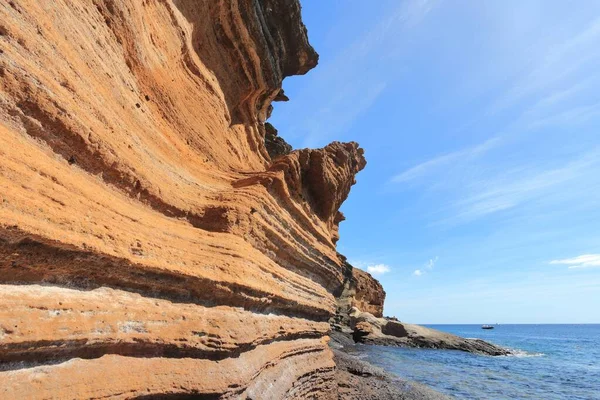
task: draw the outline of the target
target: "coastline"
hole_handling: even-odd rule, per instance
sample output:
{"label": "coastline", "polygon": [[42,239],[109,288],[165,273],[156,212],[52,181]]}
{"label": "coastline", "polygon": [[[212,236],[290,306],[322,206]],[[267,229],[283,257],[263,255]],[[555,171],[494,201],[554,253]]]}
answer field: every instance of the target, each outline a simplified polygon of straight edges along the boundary
{"label": "coastline", "polygon": [[407,380],[413,380],[453,398],[475,399],[526,398],[552,400],[575,399],[596,399],[600,389],[600,372],[598,365],[600,334],[600,325],[558,324],[504,324],[493,333],[481,330],[480,325],[448,325],[444,327],[446,331],[462,337],[480,337],[511,349],[512,354],[508,356],[492,357],[479,354],[441,349],[431,349],[361,345],[354,347],[359,358]]}
{"label": "coastline", "polygon": [[433,349],[493,357],[511,355],[510,350],[480,339],[472,339],[414,324],[405,323],[396,318],[383,316],[383,306],[386,294],[379,282],[368,273],[354,267],[346,262],[346,281],[343,289],[336,298],[338,306],[334,317],[329,321],[331,326],[329,346],[333,353],[336,366],[335,377],[339,399],[347,400],[380,399],[436,400],[454,398],[449,395],[438,391],[431,386],[409,379],[405,375],[394,373],[364,360],[362,346],[402,347],[416,349]]}
{"label": "coastline", "polygon": [[349,334],[337,331],[332,331],[330,337],[330,347],[334,354],[334,359],[337,366],[335,378],[338,386],[338,398],[346,400],[445,400],[453,398],[418,382],[407,380],[386,371],[358,358],[354,353],[357,345]]}
{"label": "coastline", "polygon": [[[395,199],[362,198],[373,215],[360,214],[366,207],[348,208],[349,219],[359,214],[358,245],[340,243],[366,272],[355,267],[338,251],[342,206],[366,165],[365,148],[376,161],[415,160],[422,163],[400,172],[375,165],[371,177],[417,170],[432,154],[413,155],[404,138],[396,142],[398,114],[388,112],[389,104],[401,106],[401,115],[414,111],[395,92],[368,80],[381,69],[363,68],[380,63],[397,43],[394,33],[409,39],[411,50],[436,42],[424,27],[390,33],[390,44],[378,31],[383,19],[352,18],[348,36],[336,28],[336,13],[326,13],[316,1],[311,16],[329,54],[321,77],[282,89],[285,77],[303,75],[317,66],[320,57],[309,41],[299,0],[137,1],[133,0],[46,2],[25,0],[0,2],[0,272],[0,399],[90,399],[415,400],[524,398],[549,400],[597,399],[600,388],[600,325],[504,325],[494,330],[480,330],[481,326],[421,326],[403,320],[478,318],[588,319],[585,307],[597,292],[593,281],[573,279],[579,298],[562,291],[538,304],[536,292],[522,291],[527,303],[493,285],[501,312],[473,293],[454,305],[446,299],[473,289],[468,283],[445,290],[444,274],[426,282],[439,256],[450,260],[490,241],[492,258],[498,251],[492,234],[475,243],[467,237],[448,253],[411,241],[397,244],[395,230],[411,231],[411,224],[396,223],[384,209]],[[426,264],[414,264],[425,294],[441,298],[414,303],[432,309],[432,316],[396,299],[415,297],[421,286],[393,284],[392,306],[402,320],[384,315],[386,293],[377,275],[401,281],[403,272],[395,266],[403,252],[388,260],[385,250],[390,245],[422,250]],[[294,143],[311,142],[313,125],[324,133],[318,142],[337,136],[367,138],[364,149],[356,141],[330,143],[318,149],[295,148],[284,140],[287,128]],[[281,137],[271,118],[276,102],[286,101],[299,96],[301,106],[284,110],[284,116],[295,116],[303,130],[288,120],[281,125]],[[574,257],[557,248],[548,262],[570,268],[585,267],[596,254]],[[367,105],[381,114],[370,120],[338,121],[336,113],[353,115],[365,95],[374,94]],[[399,27],[429,13],[429,4],[390,13]],[[354,47],[357,22],[366,26],[367,40]],[[504,182],[505,169],[492,168],[491,183]],[[422,93],[418,76],[403,99]],[[338,128],[356,122],[357,136]],[[561,275],[548,277],[550,283],[564,283]],[[414,253],[402,270],[419,261]],[[526,152],[513,142],[519,160]],[[403,207],[409,217],[422,210]],[[504,262],[491,266],[506,274]],[[368,17],[379,14],[367,3]],[[418,56],[413,67],[421,67],[424,59]],[[447,27],[458,26],[452,14]],[[462,28],[457,43],[464,49]],[[351,74],[346,65],[361,67]],[[458,276],[448,275],[452,287]],[[444,83],[448,68],[441,68]]]}

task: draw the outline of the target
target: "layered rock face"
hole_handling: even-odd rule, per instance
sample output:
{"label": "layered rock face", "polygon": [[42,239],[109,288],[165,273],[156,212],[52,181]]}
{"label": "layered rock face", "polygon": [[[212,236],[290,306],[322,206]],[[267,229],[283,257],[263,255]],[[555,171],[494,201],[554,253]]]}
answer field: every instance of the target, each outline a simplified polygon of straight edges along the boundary
{"label": "layered rock face", "polygon": [[368,273],[352,266],[343,255],[339,255],[343,261],[345,269],[344,271],[345,279],[342,287],[340,291],[336,296],[337,304],[336,314],[332,320],[335,328],[339,330],[347,330],[351,324],[351,319],[350,315],[354,309],[361,310],[377,317],[382,317],[385,298],[386,294],[381,284]]}
{"label": "layered rock face", "polygon": [[0,395],[3,399],[168,398],[241,398],[248,399],[337,398],[332,356],[327,344],[328,322],[337,308],[335,297],[344,288],[346,266],[334,249],[342,216],[338,211],[366,160],[356,143],[333,143],[321,150],[282,151],[273,162],[265,145],[265,125],[273,100],[285,100],[280,84],[285,76],[307,73],[319,59],[307,39],[297,0],[59,0],[53,1],[17,0],[0,2]]}
{"label": "layered rock face", "polygon": [[372,314],[377,317],[383,317],[383,308],[386,294],[381,284],[368,273],[356,268],[353,271],[353,286],[355,294],[352,297],[351,306]]}

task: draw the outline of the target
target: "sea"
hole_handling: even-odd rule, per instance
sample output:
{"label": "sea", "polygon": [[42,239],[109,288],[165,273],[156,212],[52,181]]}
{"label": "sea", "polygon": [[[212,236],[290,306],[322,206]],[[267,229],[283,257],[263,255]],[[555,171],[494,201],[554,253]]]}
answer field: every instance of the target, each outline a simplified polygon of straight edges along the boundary
{"label": "sea", "polygon": [[513,350],[514,355],[497,357],[485,356],[449,350],[415,349],[375,346],[358,346],[359,356],[367,361],[401,377],[422,383],[458,399],[482,399],[600,400],[600,324],[566,325],[502,325],[494,325],[494,330],[482,330],[480,325],[425,325],[432,328],[468,338],[479,338]]}

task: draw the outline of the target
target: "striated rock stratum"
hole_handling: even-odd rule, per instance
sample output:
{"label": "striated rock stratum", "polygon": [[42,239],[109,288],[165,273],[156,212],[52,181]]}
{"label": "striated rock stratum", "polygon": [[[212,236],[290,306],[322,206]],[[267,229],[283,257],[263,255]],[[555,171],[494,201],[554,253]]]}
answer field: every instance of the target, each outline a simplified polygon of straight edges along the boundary
{"label": "striated rock stratum", "polygon": [[319,60],[309,43],[297,0],[9,0],[0,2],[0,398],[5,399],[61,399],[120,398],[135,399],[224,398],[263,399],[338,398],[332,354],[327,345],[329,324],[348,276],[345,261],[336,254],[340,208],[366,161],[357,143],[333,143],[322,149],[293,151],[271,130],[265,143],[272,100],[287,100],[280,87],[284,77],[308,72]]}
{"label": "striated rock stratum", "polygon": [[367,272],[354,267],[348,262],[344,256],[340,254],[339,257],[343,260],[345,269],[344,270],[345,279],[340,290],[336,295],[337,307],[335,316],[331,320],[333,327],[338,330],[353,330],[351,314],[355,309],[363,311],[379,318],[383,317],[383,311],[386,294],[381,284]]}

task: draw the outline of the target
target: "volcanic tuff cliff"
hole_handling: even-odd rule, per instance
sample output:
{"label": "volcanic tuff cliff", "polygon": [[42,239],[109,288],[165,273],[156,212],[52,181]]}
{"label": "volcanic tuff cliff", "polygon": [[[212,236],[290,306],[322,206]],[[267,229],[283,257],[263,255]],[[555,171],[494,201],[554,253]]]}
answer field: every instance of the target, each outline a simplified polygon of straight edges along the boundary
{"label": "volcanic tuff cliff", "polygon": [[307,72],[317,64],[318,56],[308,42],[298,0],[16,0],[0,2],[0,368],[0,397],[4,399],[71,398],[182,398],[191,394],[208,398],[335,398],[334,365],[327,343],[328,320],[336,310],[335,297],[344,288],[346,265],[334,249],[342,216],[338,211],[366,160],[356,143],[333,143],[322,149],[289,151],[279,140],[273,161],[265,144],[265,124],[273,100],[286,100],[280,86],[284,77]]}
{"label": "volcanic tuff cliff", "polygon": [[339,255],[340,259],[344,262],[345,270],[345,279],[342,287],[336,295],[337,307],[335,316],[331,320],[334,328],[340,330],[352,330],[352,320],[350,315],[355,308],[379,318],[383,317],[383,309],[386,294],[381,284],[368,273],[352,266],[343,255]]}

